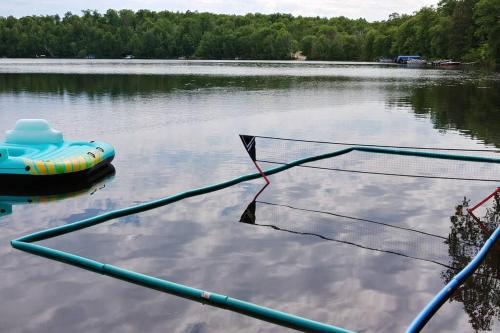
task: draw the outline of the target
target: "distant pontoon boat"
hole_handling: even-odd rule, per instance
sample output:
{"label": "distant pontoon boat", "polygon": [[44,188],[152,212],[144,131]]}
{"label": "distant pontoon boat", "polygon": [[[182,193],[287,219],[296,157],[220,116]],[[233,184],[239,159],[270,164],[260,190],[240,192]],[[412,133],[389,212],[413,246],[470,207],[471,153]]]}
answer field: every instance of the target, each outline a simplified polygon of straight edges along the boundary
{"label": "distant pontoon boat", "polygon": [[413,59],[417,60],[421,59],[421,56],[417,55],[401,55],[396,58],[396,62],[400,64],[406,64],[409,60],[413,60]]}

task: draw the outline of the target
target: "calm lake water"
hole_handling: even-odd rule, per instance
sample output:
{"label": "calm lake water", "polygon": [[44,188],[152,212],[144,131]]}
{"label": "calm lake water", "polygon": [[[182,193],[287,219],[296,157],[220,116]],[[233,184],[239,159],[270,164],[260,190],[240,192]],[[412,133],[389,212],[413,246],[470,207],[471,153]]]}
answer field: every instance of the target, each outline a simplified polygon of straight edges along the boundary
{"label": "calm lake water", "polygon": [[[66,196],[32,197],[0,196],[0,205],[5,211],[0,220],[0,332],[287,332],[284,328],[119,281],[13,249],[8,241],[29,233],[253,172],[254,168],[237,135],[246,134],[369,144],[491,149],[500,148],[500,78],[498,73],[454,70],[415,69],[367,63],[340,63],[101,60],[29,60],[0,59],[0,134],[12,127],[18,118],[46,118],[68,138],[104,140],[116,146],[115,174],[90,188]],[[241,299],[361,332],[402,332],[425,305],[477,251],[484,236],[476,226],[465,231],[456,207],[466,198],[474,204],[497,187],[496,182],[404,177],[297,167],[271,177],[271,183],[252,205],[252,200],[264,183],[261,179],[250,182],[42,242],[42,244],[135,271]],[[500,331],[500,254],[493,252],[476,275],[430,321],[425,332]],[[347,169],[361,166],[365,171],[410,173],[433,162],[380,156],[374,159],[355,153],[344,160],[326,161],[320,166]],[[270,156],[281,161],[339,148],[259,139],[257,143],[264,159]],[[459,175],[469,178],[500,178],[494,171],[439,163],[433,176]],[[462,238],[458,244],[447,240],[458,233]]]}

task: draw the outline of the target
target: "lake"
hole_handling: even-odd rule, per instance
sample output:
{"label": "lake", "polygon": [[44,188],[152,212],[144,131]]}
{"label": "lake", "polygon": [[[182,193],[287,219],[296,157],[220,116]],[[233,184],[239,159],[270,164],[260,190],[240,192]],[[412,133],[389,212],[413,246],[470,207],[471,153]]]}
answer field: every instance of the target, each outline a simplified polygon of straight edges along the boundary
{"label": "lake", "polygon": [[[37,231],[81,220],[101,213],[256,172],[237,134],[365,144],[495,150],[500,147],[500,73],[475,70],[416,69],[372,63],[322,62],[0,59],[0,134],[13,127],[18,118],[45,118],[69,139],[105,140],[116,147],[115,174],[89,188],[65,195],[29,197],[0,196],[4,213],[0,218],[0,332],[288,332],[285,328],[120,281],[13,249],[9,240]],[[402,332],[447,281],[475,255],[485,237],[479,228],[457,212],[468,199],[472,205],[491,193],[499,184],[477,179],[500,179],[494,170],[423,160],[353,154],[343,159],[331,159],[314,165],[318,168],[296,168],[270,177],[271,184],[253,201],[263,184],[262,178],[249,182],[41,242],[41,244],[145,274],[226,295],[356,331],[371,332]],[[427,325],[426,332],[500,331],[500,254],[494,250],[474,277],[448,301]],[[342,146],[257,138],[257,149],[263,160],[282,162],[337,149]],[[417,173],[424,169],[437,178],[393,176]],[[263,168],[276,166],[261,161]]]}

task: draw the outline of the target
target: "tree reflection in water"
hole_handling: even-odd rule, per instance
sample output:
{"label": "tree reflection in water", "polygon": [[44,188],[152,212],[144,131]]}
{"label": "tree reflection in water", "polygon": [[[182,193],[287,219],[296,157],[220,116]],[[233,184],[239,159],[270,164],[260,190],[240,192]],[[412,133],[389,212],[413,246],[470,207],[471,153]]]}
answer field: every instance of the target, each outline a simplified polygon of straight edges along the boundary
{"label": "tree reflection in water", "polygon": [[[491,331],[495,318],[500,321],[500,247],[498,242],[493,249],[487,256],[476,272],[452,295],[449,302],[456,301],[463,303],[464,309],[469,316],[472,327],[475,331]],[[500,224],[500,197],[497,193],[493,199],[493,208],[487,208],[485,216],[481,219],[489,232],[485,232],[467,211],[470,203],[470,199],[464,198],[462,202],[456,206],[454,214],[451,218],[451,228],[447,242],[449,246],[450,265],[441,275],[446,284],[461,270],[469,263],[484,244],[490,235]]]}

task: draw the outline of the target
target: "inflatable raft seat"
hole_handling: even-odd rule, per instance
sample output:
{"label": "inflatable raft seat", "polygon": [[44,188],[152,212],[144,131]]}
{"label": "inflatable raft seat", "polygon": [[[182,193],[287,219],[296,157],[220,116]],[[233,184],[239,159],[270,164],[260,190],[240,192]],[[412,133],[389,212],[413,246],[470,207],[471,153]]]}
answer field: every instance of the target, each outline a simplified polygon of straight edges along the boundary
{"label": "inflatable raft seat", "polygon": [[65,141],[61,132],[53,129],[46,120],[38,119],[22,119],[17,121],[14,129],[6,132],[5,142],[0,144],[0,181],[10,180],[14,182],[23,179],[35,180],[46,179],[57,180],[85,176],[110,163],[114,157],[114,148],[107,143],[95,141]]}

